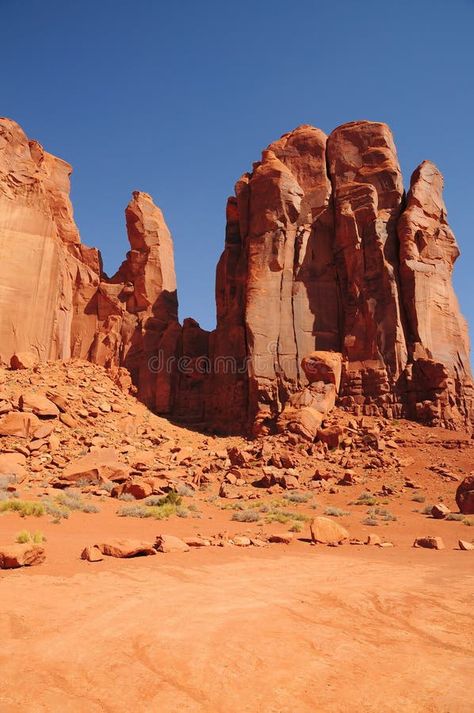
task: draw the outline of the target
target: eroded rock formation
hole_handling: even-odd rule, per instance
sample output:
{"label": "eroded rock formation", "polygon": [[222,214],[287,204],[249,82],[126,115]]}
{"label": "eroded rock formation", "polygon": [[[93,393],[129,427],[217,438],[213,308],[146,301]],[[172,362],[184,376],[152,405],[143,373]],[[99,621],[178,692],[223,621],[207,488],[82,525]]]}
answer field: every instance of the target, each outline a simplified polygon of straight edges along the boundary
{"label": "eroded rock formation", "polygon": [[35,360],[84,358],[109,368],[123,384],[131,377],[141,399],[157,412],[213,430],[261,433],[286,428],[313,439],[335,402],[357,413],[403,416],[451,427],[472,421],[473,397],[467,329],[452,288],[451,273],[459,251],[446,219],[441,174],[431,162],[423,162],[414,172],[407,197],[405,192],[391,131],[385,124],[363,121],[344,124],[328,136],[314,127],[303,125],[268,146],[259,162],[236,183],[235,195],[228,200],[225,247],[216,271],[217,329],[205,332],[192,318],[179,323],[172,240],[162,214],[147,193],[135,192],[125,212],[131,250],[115,275],[109,279],[103,272],[99,253],[81,244],[69,197],[70,166],[27,138],[15,121],[0,119],[0,359],[22,364],[30,353]]}

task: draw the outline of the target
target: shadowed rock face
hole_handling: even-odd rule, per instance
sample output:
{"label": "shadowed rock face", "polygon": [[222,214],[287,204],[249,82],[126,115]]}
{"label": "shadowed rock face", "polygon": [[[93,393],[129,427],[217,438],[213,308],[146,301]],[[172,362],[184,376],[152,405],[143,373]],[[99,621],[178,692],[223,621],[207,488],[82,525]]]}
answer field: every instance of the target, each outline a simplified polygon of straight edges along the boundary
{"label": "shadowed rock face", "polygon": [[69,198],[70,165],[46,153],[38,143],[29,141],[16,123],[0,119],[0,244],[4,258],[0,263],[0,357],[7,362],[15,352],[33,352],[38,359],[83,357],[112,369],[123,383],[126,366],[142,400],[161,414],[221,432],[246,431],[264,433],[277,428],[289,428],[312,439],[335,402],[357,413],[405,416],[451,427],[470,420],[473,414],[468,334],[450,280],[459,251],[446,219],[441,174],[431,162],[423,162],[414,172],[408,196],[404,195],[402,178],[391,132],[385,124],[365,121],[344,124],[329,135],[304,124],[268,146],[259,162],[236,183],[235,196],[228,199],[225,247],[216,269],[217,327],[208,333],[190,318],[179,324],[172,240],[161,212],[147,193],[135,192],[125,214],[131,250],[113,278],[103,275],[99,252],[81,245]]}

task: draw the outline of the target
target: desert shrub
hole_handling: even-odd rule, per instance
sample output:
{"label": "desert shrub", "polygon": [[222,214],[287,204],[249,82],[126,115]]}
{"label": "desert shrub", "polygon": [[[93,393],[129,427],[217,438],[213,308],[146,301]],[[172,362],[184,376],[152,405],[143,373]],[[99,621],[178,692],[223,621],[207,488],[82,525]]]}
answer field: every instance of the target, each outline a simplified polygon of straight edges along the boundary
{"label": "desert shrub", "polygon": [[340,517],[350,515],[350,512],[336,507],[327,507],[324,512],[324,515],[336,517]]}
{"label": "desert shrub", "polygon": [[189,516],[189,512],[187,508],[182,506],[178,506],[176,509],[176,515],[181,518],[186,518]]}
{"label": "desert shrub", "polygon": [[0,513],[9,512],[17,512],[22,517],[31,516],[40,517],[44,515],[46,511],[44,504],[41,502],[25,501],[20,499],[14,500],[9,499],[0,502]]}
{"label": "desert shrub", "polygon": [[267,524],[275,522],[282,524],[286,524],[293,521],[300,522],[304,522],[308,520],[308,517],[300,513],[278,509],[270,509],[266,515],[265,520]]}
{"label": "desert shrub", "polygon": [[123,493],[118,496],[118,500],[125,502],[133,502],[136,500],[134,496],[130,493]]}
{"label": "desert shrub", "polygon": [[307,502],[311,499],[311,495],[309,493],[305,493],[296,491],[290,491],[283,495],[284,499],[290,502],[295,503],[303,503]]}
{"label": "desert shrub", "polygon": [[260,515],[254,510],[249,509],[247,510],[237,511],[233,514],[231,519],[234,521],[243,522],[258,522],[260,519]]}
{"label": "desert shrub", "polygon": [[364,525],[371,526],[376,526],[380,523],[378,521],[375,517],[369,516],[368,516],[362,520],[362,522]]}
{"label": "desert shrub", "polygon": [[28,530],[22,530],[16,537],[16,542],[20,544],[32,543],[33,544],[40,544],[44,542],[46,538],[42,533],[38,531],[31,534]]}
{"label": "desert shrub", "polygon": [[464,521],[465,517],[466,516],[461,513],[450,513],[446,515],[445,520],[454,521]]}
{"label": "desert shrub", "polygon": [[179,496],[186,497],[194,497],[195,493],[195,491],[191,488],[185,484],[180,484],[177,489],[177,493]]}
{"label": "desert shrub", "polygon": [[71,511],[78,511],[86,513],[96,513],[101,511],[96,505],[84,501],[79,493],[72,491],[65,491],[56,497],[56,501],[59,506]]}
{"label": "desert shrub", "polygon": [[178,506],[182,504],[182,497],[175,491],[171,491],[161,498],[161,505],[169,504],[173,505]]}
{"label": "desert shrub", "polygon": [[6,475],[1,475],[0,478],[0,490],[6,490],[12,483],[16,482],[16,477],[12,474],[8,474]]}
{"label": "desert shrub", "polygon": [[290,532],[299,533],[303,530],[303,524],[300,522],[295,522],[297,523],[293,523],[289,529]]}
{"label": "desert shrub", "polygon": [[463,520],[463,524],[467,526],[474,526],[474,518],[465,517]]}
{"label": "desert shrub", "polygon": [[377,499],[371,493],[367,492],[362,492],[355,501],[352,501],[348,504],[352,505],[373,506],[377,504]]}
{"label": "desert shrub", "polygon": [[386,522],[393,521],[397,520],[396,516],[391,513],[387,510],[379,507],[371,508],[367,511],[368,518],[379,519]]}
{"label": "desert shrub", "polygon": [[413,501],[419,503],[424,503],[426,499],[424,495],[417,493],[410,499]]}
{"label": "desert shrub", "polygon": [[159,520],[166,519],[177,514],[179,509],[181,517],[185,516],[182,514],[185,509],[178,506],[176,504],[163,502],[161,505],[157,504],[152,505],[146,504],[141,504],[137,503],[123,508],[117,512],[117,516],[124,517],[153,518]]}
{"label": "desert shrub", "polygon": [[428,504],[422,509],[421,513],[425,515],[431,515],[432,507],[433,509],[433,504]]}

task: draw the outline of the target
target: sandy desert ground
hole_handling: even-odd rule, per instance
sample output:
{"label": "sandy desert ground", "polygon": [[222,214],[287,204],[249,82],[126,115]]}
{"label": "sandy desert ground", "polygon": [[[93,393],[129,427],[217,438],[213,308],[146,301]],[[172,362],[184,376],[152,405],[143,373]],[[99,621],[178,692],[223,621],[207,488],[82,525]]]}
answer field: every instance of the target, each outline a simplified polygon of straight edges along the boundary
{"label": "sandy desert ground", "polygon": [[[284,437],[267,440],[267,456],[288,454],[295,467],[274,470],[298,475],[298,485],[257,487],[251,483],[263,467],[258,444],[239,438],[216,438],[178,427],[148,413],[145,407],[121,393],[91,365],[57,367],[49,385],[68,395],[73,420],[55,417],[54,439],[42,444],[11,436],[1,438],[4,455],[26,454],[20,482],[3,486],[0,502],[58,502],[70,491],[82,506],[58,518],[45,511],[40,518],[6,510],[0,514],[0,545],[12,545],[23,530],[42,533],[47,560],[38,566],[0,571],[0,713],[93,713],[97,712],[282,713],[347,712],[468,713],[472,711],[474,552],[460,550],[458,540],[474,540],[473,517],[435,520],[428,514],[432,503],[443,502],[456,515],[455,492],[460,480],[472,469],[474,449],[470,435],[404,422],[386,422],[369,418],[361,428],[346,427],[353,443],[334,450],[315,451]],[[128,508],[147,509],[146,501],[121,501],[96,484],[73,483],[69,491],[53,487],[69,463],[86,453],[100,452],[101,445],[113,446],[125,468],[151,454],[147,469],[163,484],[185,485],[181,517],[175,512],[165,519],[118,515]],[[105,557],[99,563],[81,560],[82,548],[116,538],[131,538],[153,543],[158,534],[219,539],[225,544],[130,559]],[[325,515],[347,528],[354,543],[333,547],[311,544],[309,522],[316,515]],[[41,374],[21,372],[3,386],[8,403],[15,404],[22,390],[44,388]],[[291,531],[291,543],[244,547],[229,544],[237,534],[259,540]],[[414,537],[441,536],[445,546],[443,550],[413,549]],[[247,466],[230,469],[226,459],[229,447],[252,458]],[[372,533],[394,546],[385,548],[361,544]],[[98,398],[107,400],[113,411],[103,413],[94,405]],[[351,472],[354,484],[342,486],[337,480]],[[370,515],[374,503],[381,509],[374,524]],[[249,522],[239,516],[250,510],[257,514]],[[346,423],[352,416],[339,412],[334,417]],[[147,474],[135,471],[134,482],[144,480]],[[196,472],[205,479],[198,488],[195,483]],[[240,475],[233,486],[229,473]],[[226,482],[226,498],[218,495]],[[376,446],[364,441],[376,436]],[[321,470],[328,479],[313,475]]]}
{"label": "sandy desert ground", "polygon": [[247,551],[213,548],[187,553],[89,564],[76,561],[67,575],[42,573],[40,568],[2,574],[1,652],[0,659],[1,680],[0,709],[6,713],[65,711],[78,712],[161,711],[274,713],[328,711],[397,711],[449,713],[471,712],[473,632],[472,618],[473,560],[464,552],[361,548],[322,549],[305,552],[296,547]]}

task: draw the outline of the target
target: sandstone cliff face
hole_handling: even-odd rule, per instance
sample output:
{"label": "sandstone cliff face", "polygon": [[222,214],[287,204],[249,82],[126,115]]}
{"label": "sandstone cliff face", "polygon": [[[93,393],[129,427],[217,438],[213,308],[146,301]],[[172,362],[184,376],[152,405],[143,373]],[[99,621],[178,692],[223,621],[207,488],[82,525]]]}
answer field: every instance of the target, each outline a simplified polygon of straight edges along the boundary
{"label": "sandstone cliff face", "polygon": [[[38,360],[84,358],[108,367],[117,373],[122,366],[129,369],[142,399],[152,406],[159,401],[162,412],[169,411],[170,375],[164,377],[156,397],[156,374],[147,362],[156,352],[161,339],[170,323],[177,325],[177,303],[172,241],[161,212],[148,194],[136,192],[126,210],[126,220],[131,249],[116,275],[109,280],[103,273],[100,253],[81,244],[69,196],[70,165],[46,152],[37,142],[28,140],[21,128],[10,119],[0,119],[0,300],[0,359],[8,363],[15,352],[31,352]],[[175,344],[168,347],[175,351]]]}
{"label": "sandstone cliff face", "polygon": [[[136,191],[125,211],[127,231],[131,249],[116,274],[110,279],[102,278],[97,295],[98,316],[100,324],[91,352],[90,360],[110,368],[123,366],[128,369],[137,388],[140,398],[152,408],[158,406],[160,413],[168,413],[171,388],[171,374],[164,369],[160,370],[159,388],[157,393],[157,372],[151,361],[160,350],[174,354],[179,330],[176,330],[178,308],[172,239],[161,212],[148,194]],[[169,345],[170,331],[177,334]],[[161,344],[166,333],[166,343]]]}
{"label": "sandstone cliff face", "polygon": [[289,429],[311,439],[319,432],[326,413],[337,403],[357,413],[413,418],[452,427],[471,420],[474,412],[467,329],[452,288],[451,275],[459,250],[448,224],[442,196],[442,176],[433,164],[424,161],[416,170],[406,197],[392,135],[384,123],[361,121],[342,125],[328,137],[317,128],[303,125],[269,145],[251,171],[240,178],[228,203],[225,248],[216,270],[217,327],[212,333],[201,329],[192,318],[179,323],[172,240],[162,214],[147,193],[135,192],[125,212],[130,250],[116,274],[109,279],[103,272],[99,252],[81,244],[69,197],[70,166],[27,138],[19,126],[9,119],[0,119],[0,359],[7,363],[15,353],[32,352],[38,360],[82,357],[109,368],[123,385],[131,378],[142,401],[161,414],[216,431],[263,433],[277,429]]}
{"label": "sandstone cliff face", "polygon": [[84,356],[89,348],[96,329],[95,318],[88,315],[86,308],[89,300],[97,289],[99,264],[98,251],[82,248],[72,214],[72,208],[69,199],[69,176],[72,168],[65,162],[45,152],[39,144],[29,141],[20,127],[11,120],[0,118],[0,357],[8,362],[14,352],[31,351],[41,360],[60,358],[67,359],[73,354]]}
{"label": "sandstone cliff face", "polygon": [[[472,416],[472,388],[467,331],[453,291],[450,272],[459,251],[446,221],[441,176],[433,164],[425,163],[415,172],[407,199],[404,194],[402,178],[391,132],[385,124],[363,121],[349,123],[338,128],[328,137],[314,127],[302,126],[270,145],[252,171],[237,182],[235,198],[229,199],[226,245],[217,270],[217,328],[210,340],[220,354],[246,354],[250,366],[243,375],[213,375],[213,397],[208,403],[207,420],[225,427],[227,414],[229,423],[246,423],[256,433],[291,423],[295,430],[316,432],[333,397],[327,399],[331,384],[308,380],[302,365],[314,351],[338,354],[342,361],[342,376],[338,392],[339,403],[357,412],[392,417],[408,416],[432,423],[459,424]],[[236,392],[225,413],[218,400]]]}

